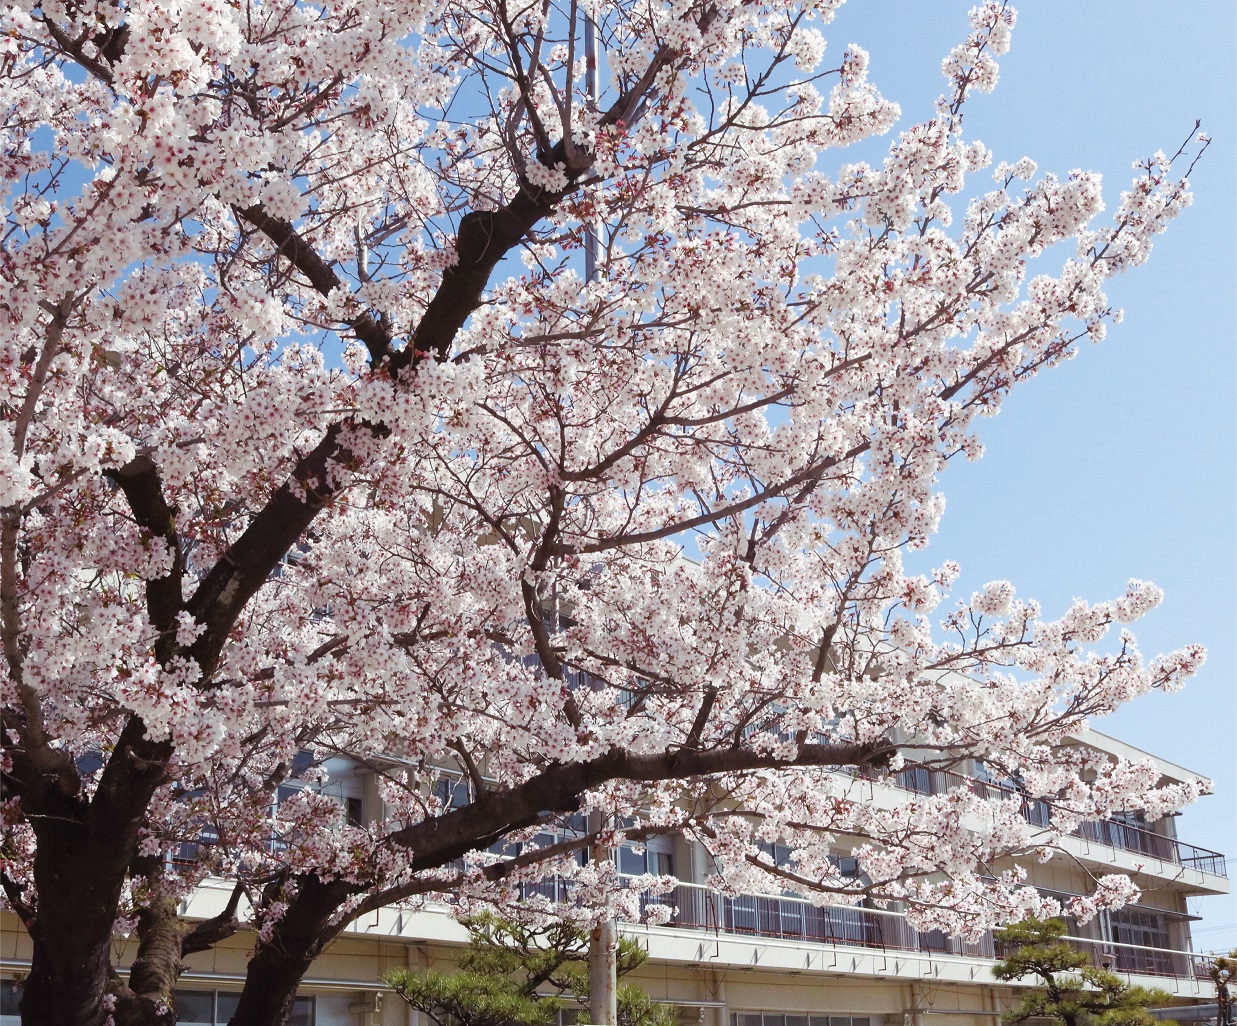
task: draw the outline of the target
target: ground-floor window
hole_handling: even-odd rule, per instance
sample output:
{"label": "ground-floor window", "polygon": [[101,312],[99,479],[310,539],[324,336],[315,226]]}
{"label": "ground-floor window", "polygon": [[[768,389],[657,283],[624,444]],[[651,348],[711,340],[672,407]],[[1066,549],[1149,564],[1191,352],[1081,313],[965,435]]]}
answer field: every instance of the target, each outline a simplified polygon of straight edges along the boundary
{"label": "ground-floor window", "polygon": [[879,1026],[879,1020],[871,1016],[861,1016],[845,1014],[792,1014],[757,1012],[733,1012],[731,1016],[731,1026]]}
{"label": "ground-floor window", "polygon": [[[177,990],[174,995],[174,1005],[177,1023],[181,1026],[226,1026],[237,1008],[240,996],[239,992],[196,990]],[[315,999],[311,996],[298,996],[295,1000],[293,1012],[289,1022],[291,1026],[316,1026]]]}
{"label": "ground-floor window", "polygon": [[0,978],[0,1026],[17,1026],[20,1020],[18,1007],[22,992],[21,983],[15,978]]}
{"label": "ground-floor window", "polygon": [[[239,992],[201,990],[177,990],[173,996],[177,1023],[183,1026],[224,1026],[232,1016],[239,1001]],[[0,1026],[15,1026],[20,1020],[18,1007],[22,991],[20,982],[14,979],[0,978]],[[296,997],[293,1013],[290,1020],[291,1026],[316,1026],[315,999],[311,996]]]}

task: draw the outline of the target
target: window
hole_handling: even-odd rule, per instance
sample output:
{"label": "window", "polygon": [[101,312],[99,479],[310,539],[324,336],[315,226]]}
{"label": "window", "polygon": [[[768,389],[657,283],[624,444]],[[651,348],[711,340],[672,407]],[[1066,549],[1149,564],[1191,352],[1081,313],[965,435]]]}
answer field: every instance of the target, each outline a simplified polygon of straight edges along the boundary
{"label": "window", "polygon": [[[316,1003],[314,998],[309,995],[295,998],[292,1014],[289,1020],[289,1026],[315,1026],[316,1016]],[[227,1021],[221,1019],[221,1023]]]}
{"label": "window", "polygon": [[341,824],[360,827],[364,825],[364,803],[362,797],[341,793],[338,784],[328,784],[320,788],[295,783],[280,785],[276,790],[269,813],[272,818],[277,818],[280,806],[302,792],[318,793],[339,804]]}
{"label": "window", "polygon": [[880,1021],[879,1017],[808,1013],[790,1014],[751,1012],[739,1012],[731,1014],[731,1026],[879,1026]]}
{"label": "window", "polygon": [[0,1022],[5,1026],[18,1026],[20,1020],[18,1008],[22,992],[22,986],[19,980],[12,978],[0,978]]}
{"label": "window", "polygon": [[862,908],[853,906],[827,906],[807,909],[810,936],[818,940],[867,946],[880,945],[882,940],[880,919]]}
{"label": "window", "polygon": [[177,1023],[186,1026],[214,1026],[214,1001],[215,995],[213,991],[177,990],[174,994],[174,1006]]}
{"label": "window", "polygon": [[[759,933],[759,921],[758,898],[750,895],[740,895],[733,898],[724,898],[724,918],[725,928],[728,932]],[[740,1026],[760,1026],[759,1022],[754,1024],[740,1024]]]}
{"label": "window", "polygon": [[1097,824],[1101,829],[1101,841],[1117,848],[1163,857],[1167,854],[1168,848],[1166,841],[1154,832],[1141,811],[1114,813],[1111,820]]}
{"label": "window", "polygon": [[[621,845],[618,854],[618,866],[620,873],[637,876],[647,874],[659,876],[675,876],[674,855],[666,840],[650,842],[640,849],[630,844]],[[677,907],[677,898],[675,889],[668,892],[659,893],[645,892],[641,895],[640,904],[642,913],[649,905],[665,905],[673,908]]]}
{"label": "window", "polygon": [[619,850],[619,869],[621,873],[629,875],[642,875],[646,874],[674,876],[674,859],[672,851],[645,846],[642,850],[636,850],[632,845],[624,844]]}
{"label": "window", "polygon": [[[177,990],[173,996],[177,1023],[181,1026],[226,1026],[239,1004],[240,994],[236,992],[228,992]],[[292,1014],[289,1020],[290,1026],[316,1026],[316,1002],[313,996],[298,996],[295,1000]]]}
{"label": "window", "polygon": [[936,929],[925,931],[916,931],[919,949],[922,951],[946,953],[952,951],[951,937],[942,930]]}
{"label": "window", "polygon": [[239,1003],[239,993],[225,992],[217,992],[217,1011],[219,1022],[223,1023],[227,1023],[234,1013]]}
{"label": "window", "polygon": [[1006,773],[977,759],[975,774],[972,783],[972,789],[983,798],[1011,798],[1021,801],[1021,814],[1033,825],[1045,827],[1050,824],[1052,816],[1052,808],[1048,801],[1028,794],[1021,776],[1016,773]]}
{"label": "window", "polygon": [[830,855],[829,860],[836,868],[839,874],[846,879],[860,880],[862,876],[857,858],[843,855]]}
{"label": "window", "polygon": [[1142,947],[1166,949],[1171,947],[1167,924],[1164,916],[1150,912],[1138,910],[1127,907],[1109,913],[1114,942]]}
{"label": "window", "polygon": [[[568,829],[552,828],[538,833],[529,843],[500,840],[487,850],[506,857],[514,857],[532,850],[533,846],[540,850],[575,838],[577,834]],[[537,881],[520,883],[521,898],[526,898],[531,895],[539,895],[556,902],[571,902],[575,883],[554,873]],[[577,848],[570,856],[577,865],[582,866],[587,863],[587,850]]]}
{"label": "window", "polygon": [[1117,970],[1176,975],[1181,969],[1174,965],[1172,952],[1166,950],[1171,947],[1167,917],[1155,912],[1126,907],[1108,914],[1112,938],[1117,945],[1113,956]]}
{"label": "window", "polygon": [[444,810],[457,809],[467,806],[470,801],[469,782],[465,779],[458,777],[444,775],[437,780],[434,787],[434,794],[442,802]]}

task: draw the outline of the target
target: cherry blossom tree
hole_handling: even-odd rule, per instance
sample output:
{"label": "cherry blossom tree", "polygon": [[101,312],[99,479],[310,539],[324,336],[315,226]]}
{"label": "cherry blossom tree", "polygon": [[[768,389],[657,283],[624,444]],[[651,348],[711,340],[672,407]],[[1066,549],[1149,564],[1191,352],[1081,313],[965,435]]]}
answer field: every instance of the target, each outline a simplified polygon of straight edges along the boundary
{"label": "cherry blossom tree", "polygon": [[[881,164],[832,162],[830,151],[892,129],[900,113],[869,81],[867,53],[821,35],[839,1],[658,0],[652,3],[364,0],[15,0],[2,17],[4,241],[0,254],[0,623],[3,646],[3,891],[34,945],[21,1014],[38,1024],[163,1024],[182,959],[248,927],[257,939],[234,1025],[280,1024],[312,959],[359,914],[445,892],[500,902],[522,881],[563,873],[593,914],[628,907],[633,893],[606,862],[576,865],[578,849],[682,832],[709,849],[724,888],[792,888],[836,902],[899,902],[915,924],[965,932],[1054,907],[1023,884],[1017,858],[1041,856],[1082,820],[1140,807],[1154,817],[1194,798],[1197,787],[1159,787],[1151,764],[1112,762],[1071,741],[1087,720],[1150,688],[1176,688],[1202,661],[1198,647],[1144,660],[1125,628],[1160,599],[1151,584],[1050,619],[999,581],[931,621],[958,569],[908,574],[902,553],[925,545],[943,510],[936,479],[949,457],[980,455],[973,420],[1117,318],[1102,291],[1190,201],[1183,170],[1206,141],[1146,160],[1107,218],[1095,174],[1038,175],[1034,162],[998,163],[963,131],[964,103],[993,86],[1016,16],[999,1],[978,6],[943,66],[947,86],[933,119],[896,133]],[[878,807],[856,800],[851,774],[954,765],[980,758],[1055,808],[1047,828],[961,787]],[[280,785],[314,776],[299,754],[353,758],[380,779],[384,807],[352,823],[310,786],[270,810]],[[236,883],[232,902],[213,921],[183,922],[177,903],[208,875]],[[1106,877],[1078,913],[1132,895],[1128,880]],[[433,785],[445,766],[467,776],[469,800],[451,803]],[[112,962],[114,935],[132,936],[137,954],[122,976]],[[794,853],[778,865],[760,843],[776,840]],[[838,852],[858,859],[860,877],[839,871]]]}

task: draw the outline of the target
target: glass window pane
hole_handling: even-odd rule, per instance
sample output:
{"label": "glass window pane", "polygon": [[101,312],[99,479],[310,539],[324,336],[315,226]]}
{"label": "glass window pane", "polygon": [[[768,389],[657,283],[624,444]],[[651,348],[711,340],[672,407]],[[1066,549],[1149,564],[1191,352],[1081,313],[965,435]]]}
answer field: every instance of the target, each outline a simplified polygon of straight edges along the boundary
{"label": "glass window pane", "polygon": [[622,846],[619,852],[619,869],[621,873],[635,875],[643,875],[646,871],[645,853],[642,851],[638,853],[627,846]]}
{"label": "glass window pane", "polygon": [[293,1010],[289,1022],[289,1026],[315,1026],[315,1003],[313,997],[296,997]]}
{"label": "glass window pane", "polygon": [[763,1017],[764,1021],[764,1026],[785,1026],[785,1016],[781,1015],[765,1013]]}
{"label": "glass window pane", "polygon": [[0,1015],[13,1016],[19,1016],[18,1006],[21,996],[21,984],[13,979],[2,979],[0,983]]}
{"label": "glass window pane", "polygon": [[808,1016],[804,1015],[786,1015],[786,1026],[809,1026],[808,1020]]}
{"label": "glass window pane", "polygon": [[762,1026],[762,1017],[760,1013],[740,1013],[738,1016],[738,1026]]}
{"label": "glass window pane", "polygon": [[173,999],[177,1023],[195,1026],[214,1026],[214,993],[210,991],[198,991],[176,990]]}
{"label": "glass window pane", "polygon": [[314,765],[316,760],[311,752],[302,750],[297,753],[294,758],[290,774],[293,777],[298,777]]}
{"label": "glass window pane", "polygon": [[236,992],[217,992],[216,1020],[217,1024],[227,1024],[235,1012],[240,1000],[240,994]]}

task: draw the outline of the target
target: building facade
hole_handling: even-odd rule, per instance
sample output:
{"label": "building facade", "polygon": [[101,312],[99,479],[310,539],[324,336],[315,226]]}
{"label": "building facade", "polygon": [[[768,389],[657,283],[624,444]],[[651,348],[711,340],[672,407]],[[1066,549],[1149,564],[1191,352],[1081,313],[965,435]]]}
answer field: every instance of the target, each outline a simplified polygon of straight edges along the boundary
{"label": "building facade", "polygon": [[[621,929],[647,949],[650,958],[631,978],[656,1000],[676,1005],[682,1026],[995,1026],[1015,992],[989,972],[997,954],[991,934],[970,943],[937,931],[916,931],[898,912],[864,907],[821,906],[786,895],[726,896],[704,884],[712,869],[702,848],[681,837],[616,852],[621,873],[675,875],[681,882],[671,893],[645,895],[643,901],[670,906],[670,921],[664,926],[625,923]],[[1055,897],[1088,893],[1092,876],[1115,872],[1128,873],[1142,889],[1141,903],[1070,926],[1071,942],[1133,983],[1169,991],[1187,1021],[1190,1008],[1215,999],[1205,960],[1193,951],[1186,902],[1189,896],[1225,893],[1229,887],[1222,855],[1192,846],[1176,836],[1174,816],[1152,824],[1130,815],[1085,826],[1062,841],[1060,854],[1047,863],[1028,866],[1029,882]],[[386,908],[355,922],[315,963],[301,990],[294,1019],[297,1026],[429,1026],[381,982],[381,975],[398,966],[449,969],[468,937],[445,903],[414,911]],[[243,933],[207,952],[191,956],[177,996],[178,1020],[194,1026],[226,1024],[243,980],[251,943]],[[985,776],[977,765],[971,775],[912,769],[883,780],[853,779],[853,798],[876,803],[894,800],[900,790],[929,794],[962,786],[1021,803],[1021,812],[1033,825],[1047,824],[1051,808]],[[0,965],[0,1026],[16,1025],[19,978],[29,962],[28,940],[19,922],[5,913]],[[375,780],[363,768],[335,759],[325,789],[336,797],[348,818],[376,815],[380,807]],[[224,908],[232,886],[222,881],[201,886],[184,909],[191,918],[208,918]],[[1085,743],[1127,759],[1145,755],[1114,739],[1091,733]],[[1190,771],[1156,758],[1163,783],[1196,779]],[[538,894],[557,899],[561,885],[552,879],[534,886]],[[118,943],[118,963],[133,957],[136,943]],[[467,786],[446,775],[444,789]]]}

